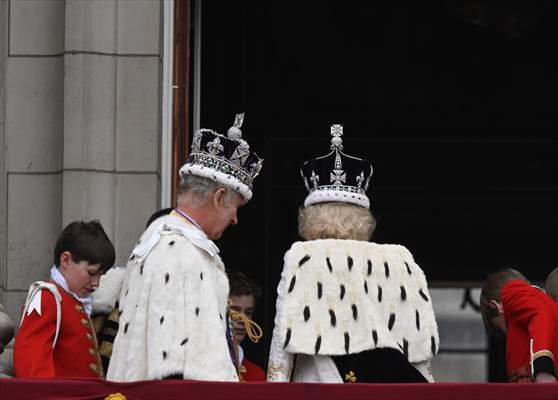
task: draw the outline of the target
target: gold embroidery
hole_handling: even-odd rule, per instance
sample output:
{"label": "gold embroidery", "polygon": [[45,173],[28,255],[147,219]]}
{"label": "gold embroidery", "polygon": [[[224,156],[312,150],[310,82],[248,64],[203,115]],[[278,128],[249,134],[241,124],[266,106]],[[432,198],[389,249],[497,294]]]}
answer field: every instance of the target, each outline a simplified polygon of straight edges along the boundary
{"label": "gold embroidery", "polygon": [[540,350],[533,354],[532,359],[532,361],[534,361],[539,358],[544,356],[549,357],[553,360],[554,360],[554,356],[552,352],[548,350]]}
{"label": "gold embroidery", "polygon": [[106,397],[105,398],[104,400],[127,400],[127,399],[123,394],[119,393],[115,393],[110,395]]}
{"label": "gold embroidery", "polygon": [[268,378],[272,378],[277,375],[279,375],[288,374],[289,370],[289,369],[285,367],[280,364],[269,364],[267,370],[267,374],[266,374]]}
{"label": "gold embroidery", "polygon": [[345,376],[344,380],[349,383],[355,383],[357,379],[355,374],[352,370],[348,372],[350,373],[345,374]]}

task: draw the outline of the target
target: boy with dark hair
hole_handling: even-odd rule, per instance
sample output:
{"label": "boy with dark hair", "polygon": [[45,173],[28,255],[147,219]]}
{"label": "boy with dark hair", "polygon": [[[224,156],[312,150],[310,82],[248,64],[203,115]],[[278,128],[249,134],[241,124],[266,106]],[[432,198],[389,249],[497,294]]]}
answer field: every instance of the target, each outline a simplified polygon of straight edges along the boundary
{"label": "boy with dark hair", "polygon": [[98,221],[85,222],[76,221],[69,224],[59,236],[54,249],[54,264],[50,271],[50,278],[48,282],[38,281],[31,285],[25,305],[20,328],[16,338],[14,350],[14,364],[16,376],[24,378],[97,377],[103,376],[96,338],[90,317],[91,309],[91,295],[98,286],[101,275],[114,265],[115,253],[113,245]]}
{"label": "boy with dark hair", "polygon": [[[239,360],[241,380],[246,381],[265,381],[265,374],[262,368],[258,365],[248,360],[244,355],[243,349],[240,345],[245,338],[247,333],[247,320],[251,321],[255,312],[256,302],[262,294],[261,290],[256,283],[241,272],[233,270],[228,270],[227,274],[229,281],[230,288],[229,299],[229,307],[231,311],[232,327],[232,332],[236,341]],[[239,314],[243,314],[246,318],[234,318]],[[248,322],[250,325],[254,322]]]}
{"label": "boy with dark hair", "polygon": [[512,269],[507,269],[489,275],[483,285],[480,298],[481,311],[485,327],[488,333],[506,335],[506,365],[509,382],[556,382],[556,369],[554,358],[558,351],[558,305],[540,289],[533,287],[521,273]]}

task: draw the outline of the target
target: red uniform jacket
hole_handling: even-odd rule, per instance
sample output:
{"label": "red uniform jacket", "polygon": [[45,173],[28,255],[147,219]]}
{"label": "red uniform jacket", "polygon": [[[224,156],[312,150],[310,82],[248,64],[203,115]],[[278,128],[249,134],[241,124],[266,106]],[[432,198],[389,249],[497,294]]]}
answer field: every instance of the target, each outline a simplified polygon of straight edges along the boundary
{"label": "red uniform jacket", "polygon": [[57,310],[55,297],[50,291],[45,289],[41,290],[41,316],[34,310],[30,315],[26,315],[16,337],[14,349],[14,365],[16,377],[27,378],[93,377],[102,377],[103,373],[99,356],[97,342],[91,321],[80,302],[68,293],[62,287],[56,286],[62,298],[61,305],[61,312],[62,316],[59,334],[56,345],[52,347],[56,329]]}
{"label": "red uniform jacket", "polygon": [[506,352],[506,362],[509,381],[532,381],[538,372],[544,371],[556,374],[554,358],[558,353],[558,304],[551,298],[540,290],[521,280],[514,280],[509,282],[502,288],[501,297],[507,329]]}
{"label": "red uniform jacket", "polygon": [[244,357],[241,366],[241,370],[240,372],[242,381],[252,382],[250,381],[265,381],[266,377],[264,372],[262,368],[258,365],[249,361],[249,360]]}

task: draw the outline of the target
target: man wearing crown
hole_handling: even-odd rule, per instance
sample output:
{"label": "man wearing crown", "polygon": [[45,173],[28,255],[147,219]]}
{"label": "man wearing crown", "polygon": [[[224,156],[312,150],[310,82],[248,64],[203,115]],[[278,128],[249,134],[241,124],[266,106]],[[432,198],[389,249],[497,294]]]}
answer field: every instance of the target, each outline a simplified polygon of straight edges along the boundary
{"label": "man wearing crown", "polygon": [[269,358],[267,380],[335,383],[382,382],[425,382],[433,380],[428,364],[438,349],[439,337],[424,273],[415,262],[410,252],[404,246],[373,243],[369,241],[375,226],[375,221],[369,209],[370,203],[366,193],[373,168],[368,161],[343,154],[342,125],[332,125],[331,151],[328,155],[307,161],[301,168],[302,177],[309,193],[299,211],[299,234],[306,241],[294,243],[284,258],[284,267],[278,289],[275,323]]}
{"label": "man wearing crown", "polygon": [[118,381],[132,381],[167,378],[222,381],[238,381],[228,327],[227,304],[229,286],[223,263],[213,240],[220,238],[228,226],[237,224],[237,209],[251,198],[253,180],[261,169],[262,161],[242,138],[240,128],[243,117],[241,113],[226,136],[203,128],[195,133],[189,158],[180,171],[180,185],[177,197],[177,206],[170,215],[159,218],[149,225],[133,250],[128,262],[119,302],[119,326],[106,379]]}

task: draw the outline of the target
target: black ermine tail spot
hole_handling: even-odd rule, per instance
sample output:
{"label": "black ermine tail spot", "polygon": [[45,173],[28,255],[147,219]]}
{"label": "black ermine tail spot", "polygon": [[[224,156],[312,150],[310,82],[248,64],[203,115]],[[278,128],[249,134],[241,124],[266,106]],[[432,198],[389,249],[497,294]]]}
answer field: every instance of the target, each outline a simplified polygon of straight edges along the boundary
{"label": "black ermine tail spot", "polygon": [[317,284],[317,293],[318,299],[321,299],[322,298],[322,294],[323,290],[322,284],[323,283],[319,282]]}
{"label": "black ermine tail spot", "polygon": [[408,263],[406,261],[405,263],[407,270],[408,274],[411,275],[412,273],[412,272]]}
{"label": "black ermine tail spot", "polygon": [[170,276],[169,273],[166,273],[165,276],[165,284],[167,284],[169,280]]}
{"label": "black ermine tail spot", "polygon": [[124,334],[126,334],[128,330],[129,324],[130,323],[126,323],[124,327]]}
{"label": "black ermine tail spot", "polygon": [[427,296],[424,292],[423,289],[420,289],[419,292],[420,295],[427,303],[429,300]]}
{"label": "black ermine tail spot", "polygon": [[181,346],[185,345],[188,341],[188,338],[185,338],[180,344]]}
{"label": "black ermine tail spot", "polygon": [[436,353],[436,342],[434,336],[431,336],[431,347],[432,355],[435,355]]}
{"label": "black ermine tail spot", "polygon": [[340,286],[340,300],[343,300],[345,295],[345,287],[342,283]]}
{"label": "black ermine tail spot", "polygon": [[367,281],[364,281],[364,290],[367,295],[368,293],[368,288]]}
{"label": "black ermine tail spot", "polygon": [[164,321],[164,317],[163,315],[160,319],[160,325],[162,325]]}
{"label": "black ermine tail spot", "polygon": [[168,358],[167,357],[167,352],[165,351],[162,352],[163,358],[164,359]]}
{"label": "black ermine tail spot", "polygon": [[284,343],[283,348],[285,349],[288,345],[290,341],[291,337],[291,328],[288,328],[286,334],[285,342]]}
{"label": "black ermine tail spot", "polygon": [[356,305],[354,304],[352,304],[351,309],[352,309],[353,319],[356,321],[358,317],[358,310]]}
{"label": "black ermine tail spot", "polygon": [[170,245],[168,246],[173,246],[175,243],[174,239],[172,242],[171,240],[168,244]]}
{"label": "black ermine tail spot", "polygon": [[140,267],[140,275],[143,274],[144,264],[142,263]]}
{"label": "black ermine tail spot", "polygon": [[394,313],[391,313],[389,319],[388,325],[388,329],[391,331],[393,327],[395,322],[396,316]]}
{"label": "black ermine tail spot", "polygon": [[196,316],[199,316],[199,312],[200,310],[198,306],[197,308],[196,306],[195,311]]}
{"label": "black ermine tail spot", "polygon": [[204,281],[203,280],[203,272],[200,272],[200,280]]}
{"label": "black ermine tail spot", "polygon": [[405,286],[400,286],[400,292],[401,300],[404,301],[405,301],[407,297],[406,290],[404,287]]}
{"label": "black ermine tail spot", "polygon": [[336,316],[334,310],[330,309],[329,311],[330,317],[330,322],[333,328],[334,327],[336,326]]}
{"label": "black ermine tail spot", "polygon": [[296,280],[296,276],[293,276],[290,282],[289,286],[288,293],[291,293],[295,286]]}
{"label": "black ermine tail spot", "polygon": [[347,263],[349,271],[351,271],[353,266],[353,260],[350,256],[348,257],[347,258]]}
{"label": "black ermine tail spot", "polygon": [[328,256],[326,259],[327,266],[328,268],[330,273],[334,272],[333,271],[333,268],[330,260]]}
{"label": "black ermine tail spot", "polygon": [[384,262],[385,274],[386,278],[389,278],[390,274],[390,270],[389,265],[387,262]]}
{"label": "black ermine tail spot", "polygon": [[349,353],[350,345],[350,337],[348,332],[345,332],[344,335],[345,346],[345,350],[347,354]]}
{"label": "black ermine tail spot", "polygon": [[367,271],[367,275],[370,276],[372,272],[372,262],[369,260],[367,260],[367,264],[368,268]]}
{"label": "black ermine tail spot", "polygon": [[300,267],[308,261],[310,260],[310,256],[309,255],[305,255],[302,259],[300,259],[299,263],[299,267]]}
{"label": "black ermine tail spot", "polygon": [[406,358],[408,358],[408,348],[409,344],[407,340],[405,339],[403,339],[403,351]]}
{"label": "black ermine tail spot", "polygon": [[378,286],[378,302],[382,302],[382,287],[380,286]]}
{"label": "black ermine tail spot", "polygon": [[373,342],[374,340],[374,345],[377,346],[378,340],[378,335],[376,330],[373,330],[372,332]]}
{"label": "black ermine tail spot", "polygon": [[322,340],[321,336],[318,336],[315,344],[315,354],[318,354],[321,346],[321,340]]}
{"label": "black ermine tail spot", "polygon": [[310,310],[309,306],[305,306],[303,313],[304,321],[307,322],[310,318]]}
{"label": "black ermine tail spot", "polygon": [[418,310],[416,310],[415,314],[416,320],[416,324],[417,330],[420,330],[420,315]]}

